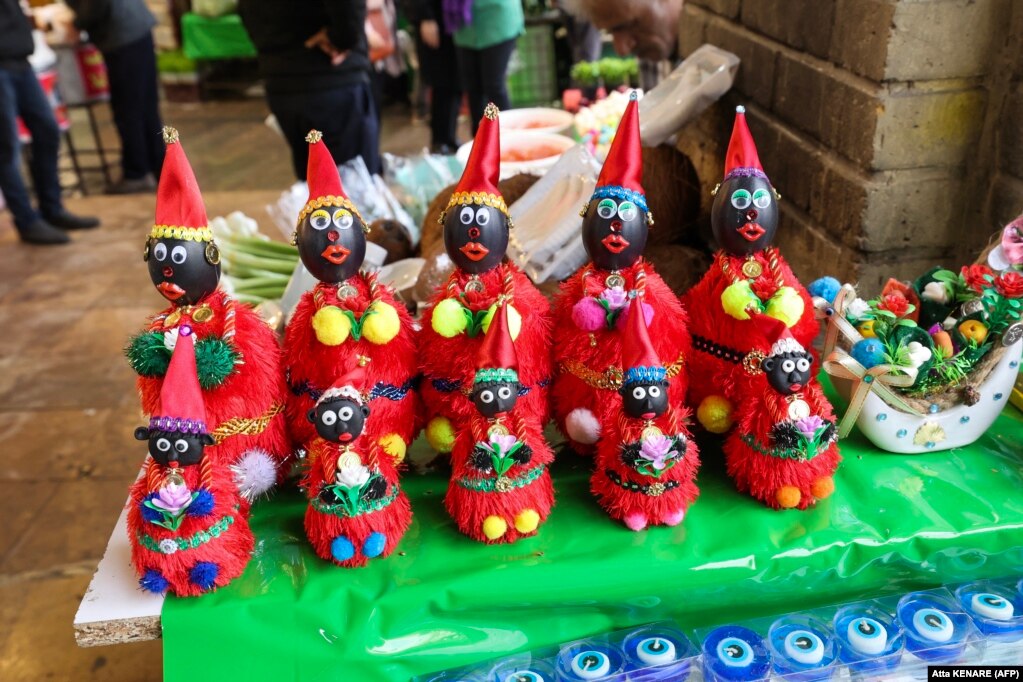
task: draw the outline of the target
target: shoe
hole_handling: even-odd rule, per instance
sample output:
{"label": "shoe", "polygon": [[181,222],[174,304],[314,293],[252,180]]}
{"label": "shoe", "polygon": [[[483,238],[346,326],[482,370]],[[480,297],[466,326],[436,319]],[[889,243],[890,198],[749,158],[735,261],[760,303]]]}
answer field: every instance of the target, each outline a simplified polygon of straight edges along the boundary
{"label": "shoe", "polygon": [[152,174],[147,174],[140,178],[124,178],[118,182],[108,187],[105,192],[106,194],[115,195],[138,194],[155,192],[157,185],[156,180]]}
{"label": "shoe", "polygon": [[46,222],[55,227],[66,230],[87,229],[98,227],[101,224],[98,218],[86,216],[77,216],[63,209],[61,212],[57,214],[44,216]]}
{"label": "shoe", "polygon": [[40,218],[24,229],[19,230],[19,236],[21,240],[26,243],[46,245],[55,244],[62,244],[70,242],[70,239],[66,233],[50,224],[46,221]]}

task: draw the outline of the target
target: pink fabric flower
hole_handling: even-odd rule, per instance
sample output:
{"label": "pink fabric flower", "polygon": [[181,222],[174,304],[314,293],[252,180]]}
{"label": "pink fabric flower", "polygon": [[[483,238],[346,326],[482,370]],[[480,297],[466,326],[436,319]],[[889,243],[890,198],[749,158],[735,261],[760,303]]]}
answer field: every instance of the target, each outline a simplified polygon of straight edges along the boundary
{"label": "pink fabric flower", "polygon": [[795,424],[800,433],[807,438],[813,438],[819,428],[824,425],[823,419],[817,415],[810,415],[810,416],[797,420]]}
{"label": "pink fabric flower", "polygon": [[516,436],[512,435],[506,435],[495,433],[490,435],[490,443],[493,449],[502,457],[506,455],[518,440]]}
{"label": "pink fabric flower", "polygon": [[611,310],[618,310],[626,306],[628,302],[628,295],[622,287],[615,287],[613,288],[607,288],[602,292],[601,296],[607,303]]}
{"label": "pink fabric flower", "polygon": [[[624,329],[629,314],[631,310],[631,307],[627,307],[622,309],[617,318],[615,326],[619,330]],[[654,308],[645,302],[641,303],[644,313],[646,322],[648,327],[651,325],[654,315]]]}
{"label": "pink fabric flower", "polygon": [[660,471],[666,467],[666,460],[677,455],[677,451],[671,450],[672,440],[666,436],[662,435],[644,439],[641,445],[640,452],[640,456],[651,462],[653,469]]}
{"label": "pink fabric flower", "polygon": [[607,312],[601,304],[594,298],[588,296],[576,302],[572,309],[571,317],[573,321],[580,330],[588,332],[597,331],[606,325],[606,316]]}
{"label": "pink fabric flower", "polygon": [[162,509],[171,514],[178,514],[192,503],[192,495],[186,484],[178,484],[170,483],[161,488],[158,492],[157,496],[152,499],[152,504],[156,507]]}
{"label": "pink fabric flower", "polygon": [[1001,238],[1001,245],[1003,253],[1008,261],[1014,265],[1023,264],[1023,217],[1020,217],[1008,224],[1004,229]]}

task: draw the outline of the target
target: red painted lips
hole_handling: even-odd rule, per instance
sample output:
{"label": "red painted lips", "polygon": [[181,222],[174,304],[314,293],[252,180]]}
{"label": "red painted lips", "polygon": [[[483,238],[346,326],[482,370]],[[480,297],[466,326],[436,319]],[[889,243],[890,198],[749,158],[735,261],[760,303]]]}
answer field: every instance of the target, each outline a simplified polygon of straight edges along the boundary
{"label": "red painted lips", "polygon": [[471,260],[477,262],[481,260],[489,254],[489,250],[483,244],[476,242],[469,242],[458,249]]}
{"label": "red painted lips", "polygon": [[342,264],[347,258],[351,251],[340,245],[330,245],[325,248],[321,254],[322,257],[328,261],[336,265]]}
{"label": "red painted lips", "polygon": [[609,252],[616,254],[620,253],[630,245],[629,241],[619,234],[612,233],[603,239],[601,242]]}
{"label": "red painted lips", "polygon": [[167,300],[175,301],[182,297],[187,292],[179,286],[171,282],[165,281],[156,286],[158,290]]}
{"label": "red painted lips", "polygon": [[749,222],[736,230],[748,241],[754,242],[760,238],[766,231],[766,230],[756,223],[752,222]]}

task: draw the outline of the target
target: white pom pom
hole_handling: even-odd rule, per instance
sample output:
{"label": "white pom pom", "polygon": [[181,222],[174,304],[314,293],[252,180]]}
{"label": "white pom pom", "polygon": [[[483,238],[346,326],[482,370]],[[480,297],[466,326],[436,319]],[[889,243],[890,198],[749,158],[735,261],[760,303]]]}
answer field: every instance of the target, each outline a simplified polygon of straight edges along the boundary
{"label": "white pom pom", "polygon": [[241,495],[250,502],[269,491],[275,485],[277,474],[277,465],[274,459],[265,451],[258,449],[248,450],[231,468],[235,481]]}
{"label": "white pom pom", "polygon": [[599,438],[601,431],[601,424],[590,410],[583,408],[577,408],[569,413],[566,418],[566,430],[570,438],[576,442],[589,445],[596,443]]}

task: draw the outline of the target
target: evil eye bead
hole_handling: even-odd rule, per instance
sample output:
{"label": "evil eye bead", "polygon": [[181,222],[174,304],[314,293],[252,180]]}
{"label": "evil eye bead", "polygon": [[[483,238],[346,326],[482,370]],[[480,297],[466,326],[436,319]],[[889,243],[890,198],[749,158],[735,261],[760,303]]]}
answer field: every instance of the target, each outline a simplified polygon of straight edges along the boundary
{"label": "evil eye bead", "polygon": [[960,610],[955,602],[940,593],[928,592],[906,594],[899,602],[897,609],[898,619],[906,630],[907,650],[922,659],[932,663],[949,663],[957,661],[965,649],[967,640],[972,629],[968,616]]}
{"label": "evil eye bead", "polygon": [[744,189],[738,189],[731,195],[730,202],[733,207],[738,210],[745,210],[752,204],[752,196],[750,192]]}
{"label": "evil eye bead", "polygon": [[772,666],[775,672],[782,676],[793,675],[790,679],[794,682],[817,682],[831,678],[833,673],[831,667],[838,655],[835,638],[827,624],[815,617],[804,615],[789,615],[776,620],[770,627],[768,641],[772,656]]}
{"label": "evil eye bead", "polygon": [[497,665],[487,677],[494,682],[553,682],[556,678],[552,665],[544,660],[534,660],[528,655],[514,657],[510,660],[505,660]]}
{"label": "evil eye bead", "polygon": [[692,659],[698,652],[683,633],[669,626],[663,625],[653,625],[634,631],[625,637],[622,646],[626,655],[626,670],[630,682],[661,682],[665,681],[680,682],[688,678]]}
{"label": "evil eye bead", "polygon": [[761,209],[767,208],[770,204],[771,200],[770,192],[765,189],[757,189],[752,195],[752,202],[755,207]]}
{"label": "evil eye bead", "polygon": [[798,663],[806,665],[819,665],[824,658],[824,643],[818,635],[808,630],[796,630],[789,633],[784,640],[784,651],[787,656]]}
{"label": "evil eye bead", "polygon": [[770,664],[770,655],[761,636],[750,629],[738,626],[723,626],[711,632],[703,642],[704,675],[707,680],[754,680],[766,677]]}
{"label": "evil eye bead", "polygon": [[1016,642],[1023,639],[1023,595],[1014,594],[1008,586],[985,582],[963,585],[955,592],[959,603],[972,618],[974,626],[986,637],[999,642]]}
{"label": "evil eye bead", "polygon": [[324,209],[318,209],[313,211],[309,218],[309,222],[312,227],[317,230],[323,230],[330,226],[332,221],[329,213]]}
{"label": "evil eye bead", "polygon": [[874,618],[863,616],[852,620],[848,625],[846,633],[847,640],[852,648],[860,653],[870,655],[878,655],[884,652],[888,643],[888,634],[884,625]]}
{"label": "evil eye bead", "polygon": [[571,661],[571,671],[581,679],[588,680],[598,679],[607,676],[611,671],[611,666],[609,657],[603,652],[596,650],[584,650],[575,655]]}
{"label": "evil eye bead", "polygon": [[629,201],[623,201],[618,207],[617,211],[619,216],[623,221],[627,222],[635,219],[638,214],[638,210],[635,204]]}
{"label": "evil eye bead", "polygon": [[747,667],[753,662],[753,651],[751,645],[744,640],[733,637],[723,639],[719,642],[715,652],[719,660],[726,665],[730,667]]}
{"label": "evil eye bead", "polygon": [[617,647],[594,640],[587,640],[564,646],[558,656],[558,679],[576,681],[601,680],[621,672],[625,658]]}
{"label": "evil eye bead", "polygon": [[659,637],[652,637],[642,640],[638,645],[636,651],[637,657],[643,662],[652,666],[661,665],[673,661],[676,655],[676,649],[674,645],[670,640]]}
{"label": "evil eye bead", "polygon": [[972,597],[969,604],[969,608],[980,617],[995,620],[1011,620],[1015,614],[1012,602],[1005,598],[996,594],[990,592],[976,593]]}
{"label": "evil eye bead", "polygon": [[614,217],[618,210],[618,206],[613,199],[605,198],[598,203],[596,211],[598,216],[604,219],[610,219]]}
{"label": "evil eye bead", "polygon": [[519,671],[514,671],[502,678],[502,682],[545,682],[545,678],[537,672],[528,670],[523,670]]}
{"label": "evil eye bead", "polygon": [[840,660],[848,665],[853,672],[868,674],[880,674],[894,670],[899,666],[906,637],[900,625],[887,611],[872,605],[857,604],[839,609],[834,618],[833,627],[837,640]]}
{"label": "evil eye bead", "polygon": [[954,627],[948,616],[937,609],[929,608],[924,608],[917,611],[912,618],[912,624],[917,633],[924,638],[936,642],[945,643],[951,640],[954,633]]}

